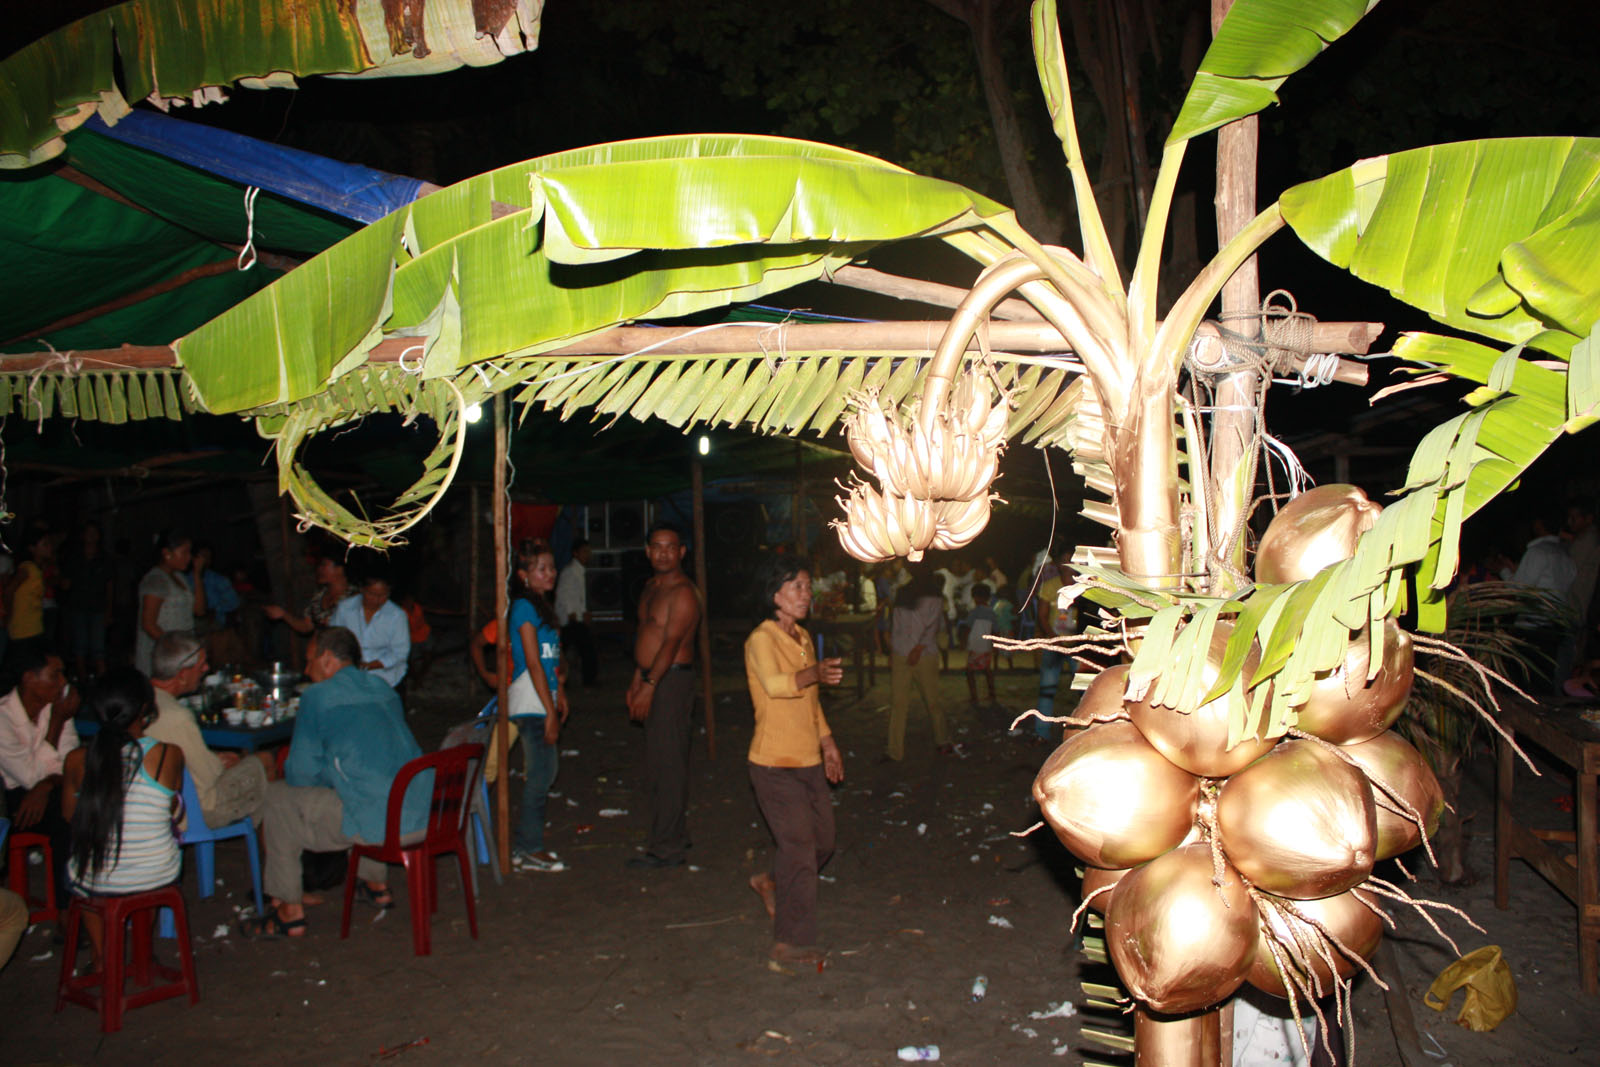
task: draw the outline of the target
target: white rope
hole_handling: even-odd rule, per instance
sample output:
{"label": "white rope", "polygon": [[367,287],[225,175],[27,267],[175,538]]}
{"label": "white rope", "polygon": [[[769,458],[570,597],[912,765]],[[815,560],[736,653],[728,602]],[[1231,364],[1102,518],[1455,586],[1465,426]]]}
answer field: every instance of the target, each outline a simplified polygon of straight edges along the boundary
{"label": "white rope", "polygon": [[419,358],[414,366],[407,364],[405,356],[414,351],[425,351],[423,343],[406,347],[398,356],[397,362],[401,370],[410,375],[421,375],[426,358]]}
{"label": "white rope", "polygon": [[[256,264],[258,257],[253,244],[253,233],[255,201],[260,191],[260,187],[248,186],[244,194],[244,203],[247,220],[247,229],[246,240],[239,253],[236,263],[237,269],[242,272],[250,269]],[[248,255],[249,262],[245,261]]]}
{"label": "white rope", "polygon": [[1263,432],[1262,439],[1268,450],[1268,455],[1276,457],[1284,468],[1290,483],[1290,499],[1299,495],[1312,485],[1313,481],[1296,454],[1288,445],[1270,434]]}

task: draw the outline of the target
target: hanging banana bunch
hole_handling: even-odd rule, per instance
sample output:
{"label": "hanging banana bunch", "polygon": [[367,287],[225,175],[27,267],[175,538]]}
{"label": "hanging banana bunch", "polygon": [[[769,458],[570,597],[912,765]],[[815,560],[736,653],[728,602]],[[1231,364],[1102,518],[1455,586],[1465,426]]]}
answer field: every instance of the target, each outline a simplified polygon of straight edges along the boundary
{"label": "hanging banana bunch", "polygon": [[970,543],[987,524],[991,505],[989,487],[995,477],[1009,413],[1009,401],[994,402],[988,374],[969,374],[952,390],[929,387],[914,417],[903,422],[897,409],[883,403],[876,390],[852,397],[853,413],[845,419],[846,436],[856,461],[876,479],[878,488],[858,480],[849,487],[849,498],[837,498],[846,519],[833,522],[845,551],[863,562],[880,562],[900,555],[917,562],[927,548],[953,549]]}

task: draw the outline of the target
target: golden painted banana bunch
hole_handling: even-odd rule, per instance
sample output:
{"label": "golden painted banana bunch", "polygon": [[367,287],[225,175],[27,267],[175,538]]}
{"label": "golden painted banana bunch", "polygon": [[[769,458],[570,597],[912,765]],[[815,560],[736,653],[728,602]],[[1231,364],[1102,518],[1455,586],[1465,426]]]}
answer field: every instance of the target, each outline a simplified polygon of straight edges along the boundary
{"label": "golden painted banana bunch", "polygon": [[903,424],[897,409],[883,404],[875,391],[854,398],[855,411],[845,422],[848,442],[857,461],[877,479],[879,489],[858,481],[850,487],[849,499],[837,498],[847,517],[834,523],[845,551],[861,561],[876,562],[900,556],[919,561],[925,548],[953,549],[971,542],[986,525],[990,515],[990,485],[995,477],[1009,412],[1007,403],[994,404],[986,376],[974,374],[965,376],[931,420],[914,417]]}

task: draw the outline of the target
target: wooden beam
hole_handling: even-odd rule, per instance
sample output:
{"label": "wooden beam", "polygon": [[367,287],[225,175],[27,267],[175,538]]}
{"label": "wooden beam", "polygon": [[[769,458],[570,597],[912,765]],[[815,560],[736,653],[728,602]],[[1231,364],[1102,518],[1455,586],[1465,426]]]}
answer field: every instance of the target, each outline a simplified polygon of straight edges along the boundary
{"label": "wooden beam", "polygon": [[511,871],[509,811],[509,688],[512,666],[511,642],[514,636],[509,632],[509,524],[507,486],[508,431],[509,421],[506,396],[503,392],[495,396],[493,406],[494,454],[493,519],[496,587],[495,606],[499,632],[496,653],[498,670],[497,711],[494,729],[498,745],[496,843],[501,871]]}
{"label": "wooden beam", "polygon": [[702,610],[698,630],[698,641],[708,758],[714,760],[716,755],[714,687],[712,670],[706,548],[706,529],[704,503],[703,466],[697,449],[691,453],[691,495],[695,582],[698,588]]}
{"label": "wooden beam", "polygon": [[[550,359],[604,359],[635,354],[642,359],[664,359],[687,354],[734,354],[755,351],[886,351],[931,354],[947,324],[941,320],[895,322],[806,324],[730,323],[714,327],[619,327],[542,354]],[[145,369],[179,366],[178,358],[171,346],[123,346],[119,348],[0,355],[0,373],[21,373],[60,367],[65,359],[77,360],[83,371]],[[990,345],[1000,352],[1068,354],[1054,328],[1045,323],[1003,322],[989,325]],[[1364,354],[1384,327],[1382,323],[1319,322],[1313,331],[1312,350],[1340,354]],[[376,345],[368,357],[368,363],[397,363],[405,353],[415,354],[418,342],[416,338],[388,338]],[[1363,384],[1367,378],[1364,365],[1344,361],[1340,379]],[[968,350],[978,349],[975,340]]]}

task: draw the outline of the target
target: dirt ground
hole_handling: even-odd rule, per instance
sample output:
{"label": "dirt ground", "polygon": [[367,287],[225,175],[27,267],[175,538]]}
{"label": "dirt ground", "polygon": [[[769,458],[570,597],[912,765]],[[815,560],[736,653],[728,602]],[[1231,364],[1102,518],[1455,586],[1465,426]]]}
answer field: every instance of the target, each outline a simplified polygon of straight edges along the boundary
{"label": "dirt ground", "polygon": [[[943,1061],[959,1064],[1121,1062],[1081,1040],[1080,1026],[1130,1030],[1131,1021],[1081,1010],[1080,980],[1111,980],[1110,970],[1083,961],[1068,924],[1078,896],[1072,860],[1048,832],[1013,838],[1035,820],[1028,787],[1048,749],[1006,736],[1006,712],[969,708],[960,671],[945,673],[942,686],[964,754],[936,755],[925,718],[914,709],[905,762],[880,763],[888,690],[887,669],[858,701],[851,681],[828,696],[827,711],[846,754],[846,779],[836,794],[840,846],[821,887],[821,920],[831,961],[822,973],[772,970],[765,958],[771,927],[746,881],[770,856],[744,771],[751,722],[737,647],[716,650],[716,758],[707,758],[703,728],[695,748],[690,822],[695,844],[688,867],[648,873],[623,867],[642,843],[647,814],[641,793],[642,736],[621,711],[626,664],[608,651],[602,688],[575,691],[547,840],[572,867],[562,874],[511,874],[498,886],[484,871],[477,940],[470,938],[455,871],[442,871],[432,956],[412,955],[406,902],[383,918],[360,908],[348,941],[337,938],[338,903],[314,909],[305,940],[250,943],[233,931],[237,908],[249,898],[242,846],[218,846],[218,896],[195,900],[193,874],[184,873],[202,996],[197,1006],[176,999],[132,1011],[119,1034],[100,1035],[94,1015],[75,1005],[51,1014],[60,954],[47,927],[32,929],[0,977],[0,1063],[480,1063],[612,1064],[893,1063],[901,1045],[939,1045]],[[1460,995],[1443,1016],[1421,1005],[1421,992],[1453,955],[1418,921],[1402,916],[1397,945],[1416,1022],[1433,1064],[1591,1064],[1600,1001],[1579,991],[1573,908],[1526,865],[1513,865],[1513,909],[1493,908],[1491,762],[1480,760],[1464,793],[1476,885],[1442,889],[1424,873],[1417,892],[1468,910],[1488,933],[1446,921],[1464,951],[1486,943],[1503,945],[1520,989],[1519,1011],[1495,1032],[1475,1035],[1453,1024]],[[415,732],[425,748],[478,709],[486,695],[459,655],[437,663],[409,700]],[[1356,993],[1357,1062],[1375,1067],[1400,1063],[1380,991],[1364,980]],[[1523,772],[1517,799],[1534,826],[1572,826],[1558,802],[1573,783],[1549,768],[1537,782]],[[1031,706],[1036,679],[1020,667],[1000,678],[999,700],[1014,711]],[[988,978],[986,999],[969,997],[977,976]]]}

